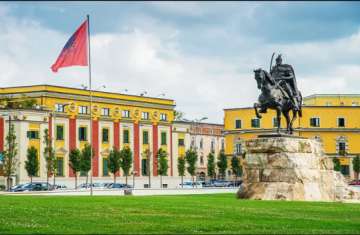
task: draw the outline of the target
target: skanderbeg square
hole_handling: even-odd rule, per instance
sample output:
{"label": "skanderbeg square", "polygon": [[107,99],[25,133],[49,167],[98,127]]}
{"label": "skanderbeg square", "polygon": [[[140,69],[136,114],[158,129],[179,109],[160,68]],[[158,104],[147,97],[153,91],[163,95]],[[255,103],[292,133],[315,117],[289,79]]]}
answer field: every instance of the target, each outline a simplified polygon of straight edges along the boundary
{"label": "skanderbeg square", "polygon": [[0,234],[327,234],[360,234],[360,3],[355,1],[344,2],[228,1],[158,1],[146,2],[104,1],[58,1],[54,2],[32,1],[21,2],[3,1],[0,5],[0,181]]}

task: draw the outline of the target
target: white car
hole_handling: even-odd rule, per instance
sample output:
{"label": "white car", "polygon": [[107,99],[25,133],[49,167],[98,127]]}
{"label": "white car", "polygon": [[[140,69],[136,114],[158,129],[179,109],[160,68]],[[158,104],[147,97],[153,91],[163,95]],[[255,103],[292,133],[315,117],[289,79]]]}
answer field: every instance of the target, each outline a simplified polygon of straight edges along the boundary
{"label": "white car", "polygon": [[201,182],[194,182],[194,183],[191,181],[187,182],[184,182],[182,186],[181,182],[179,185],[179,188],[203,188],[203,186]]}

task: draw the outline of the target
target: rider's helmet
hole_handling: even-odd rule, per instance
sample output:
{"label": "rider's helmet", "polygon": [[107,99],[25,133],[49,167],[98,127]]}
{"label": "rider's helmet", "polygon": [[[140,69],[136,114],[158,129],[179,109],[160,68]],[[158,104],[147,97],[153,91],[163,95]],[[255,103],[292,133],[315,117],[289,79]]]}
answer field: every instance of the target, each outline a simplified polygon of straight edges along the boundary
{"label": "rider's helmet", "polygon": [[282,63],[282,59],[281,54],[279,54],[276,59],[276,64],[281,64]]}

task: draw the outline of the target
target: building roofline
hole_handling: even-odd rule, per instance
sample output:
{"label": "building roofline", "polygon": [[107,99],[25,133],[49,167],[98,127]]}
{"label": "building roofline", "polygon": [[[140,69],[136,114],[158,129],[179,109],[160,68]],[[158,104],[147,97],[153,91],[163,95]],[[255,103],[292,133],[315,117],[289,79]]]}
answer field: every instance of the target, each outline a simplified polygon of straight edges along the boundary
{"label": "building roofline", "polygon": [[343,97],[341,96],[346,97],[360,97],[360,94],[356,93],[350,94],[352,93],[342,94],[338,94],[332,93],[334,94],[329,93],[326,93],[322,94],[314,94],[307,96],[306,96],[302,99],[309,99],[317,97]]}
{"label": "building roofline", "polygon": [[[304,107],[307,108],[360,108],[360,106],[344,105],[334,105],[330,106],[320,105],[302,105],[303,109]],[[255,109],[252,107],[241,107],[237,108],[233,108],[223,109],[225,111],[234,111],[238,110]]]}
{"label": "building roofline", "polygon": [[[27,88],[34,88],[39,87],[39,91],[47,91],[51,92],[52,91],[47,88],[59,88],[68,89],[76,91],[88,91],[83,89],[77,88],[64,86],[54,85],[43,84],[40,84],[36,85],[30,85],[18,86],[0,87],[0,91],[2,91],[6,89]],[[92,90],[93,96],[101,96],[101,94],[116,95],[126,96],[131,97],[141,98],[145,98],[163,101],[169,101],[174,102],[174,100],[173,99],[169,99],[146,96],[134,95],[120,93],[103,91],[96,91]]]}
{"label": "building roofline", "polygon": [[[198,122],[196,123],[200,125],[203,124],[207,125],[222,126],[223,128],[224,124],[213,123],[203,122]],[[185,124],[189,124],[193,123],[191,121],[187,121],[177,120],[178,121],[173,121],[173,123]]]}

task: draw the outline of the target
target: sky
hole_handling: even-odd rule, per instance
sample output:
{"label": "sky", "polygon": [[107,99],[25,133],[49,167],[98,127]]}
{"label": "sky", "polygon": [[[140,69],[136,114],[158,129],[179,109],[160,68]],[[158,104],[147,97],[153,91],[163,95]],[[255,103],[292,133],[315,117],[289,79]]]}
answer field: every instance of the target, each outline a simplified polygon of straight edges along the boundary
{"label": "sky", "polygon": [[68,39],[86,18],[86,14],[90,15],[91,48],[93,88],[97,89],[104,85],[103,91],[116,92],[138,95],[145,92],[147,96],[174,99],[176,103],[176,109],[185,113],[185,118],[192,120],[207,117],[209,122],[223,123],[224,108],[251,107],[260,94],[255,82],[253,70],[259,68],[269,70],[271,56],[273,52],[282,54],[284,63],[293,65],[300,90],[304,96],[322,93],[360,93],[360,2],[0,2],[0,87],[23,85],[45,84],[67,86],[78,88],[88,83],[88,68],[77,66],[60,69],[58,73],[53,73],[50,69]]}

